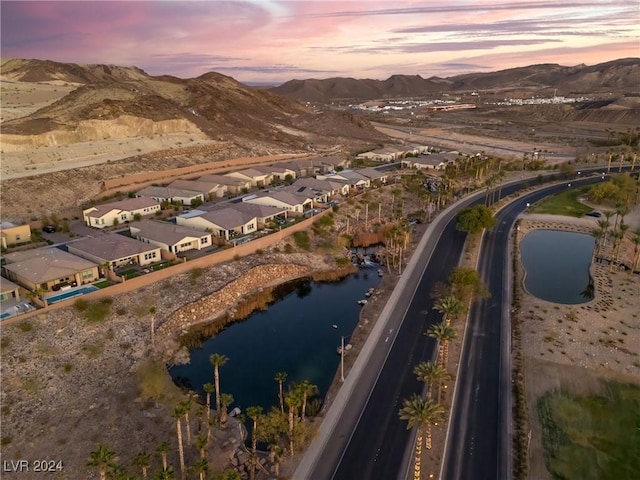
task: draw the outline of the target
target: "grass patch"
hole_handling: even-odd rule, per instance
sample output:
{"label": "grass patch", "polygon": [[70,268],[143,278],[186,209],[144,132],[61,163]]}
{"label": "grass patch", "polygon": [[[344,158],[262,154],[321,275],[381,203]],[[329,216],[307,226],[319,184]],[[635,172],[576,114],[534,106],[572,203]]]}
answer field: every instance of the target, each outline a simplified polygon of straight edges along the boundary
{"label": "grass patch", "polygon": [[173,405],[184,398],[181,391],[172,380],[170,375],[164,364],[154,361],[150,359],[146,359],[141,363],[136,372],[139,383],[140,395],[143,400],[151,400],[156,402],[160,401],[167,405]]}
{"label": "grass patch", "polygon": [[94,286],[100,289],[106,288],[113,285],[115,283],[108,280],[105,280],[101,281],[93,283],[93,287]]}
{"label": "grass patch", "polygon": [[18,327],[22,332],[29,332],[33,330],[33,325],[28,321],[24,321],[19,324]]}
{"label": "grass patch", "polygon": [[112,302],[112,298],[107,298],[99,300],[93,303],[88,304],[84,311],[84,315],[88,322],[93,323],[101,322],[106,319],[110,312]]}
{"label": "grass patch", "polygon": [[593,209],[579,202],[578,198],[587,194],[589,186],[575,189],[569,189],[557,195],[549,197],[541,201],[541,202],[529,211],[533,213],[538,213],[560,215],[570,216],[580,218]]}
{"label": "grass patch", "polygon": [[310,250],[310,241],[308,233],[303,230],[294,233],[293,235],[294,241],[297,247],[306,250]]}
{"label": "grass patch", "polygon": [[548,392],[537,401],[537,410],[542,429],[545,464],[554,479],[615,480],[626,478],[634,478],[640,469],[640,458],[637,454],[637,448],[640,441],[640,431],[638,427],[638,411],[640,411],[640,387],[635,385],[607,382],[603,395],[573,395],[560,391]]}
{"label": "grass patch", "polygon": [[130,279],[139,276],[139,274],[137,270],[135,269],[129,269],[119,273],[119,275],[125,278],[126,279]]}

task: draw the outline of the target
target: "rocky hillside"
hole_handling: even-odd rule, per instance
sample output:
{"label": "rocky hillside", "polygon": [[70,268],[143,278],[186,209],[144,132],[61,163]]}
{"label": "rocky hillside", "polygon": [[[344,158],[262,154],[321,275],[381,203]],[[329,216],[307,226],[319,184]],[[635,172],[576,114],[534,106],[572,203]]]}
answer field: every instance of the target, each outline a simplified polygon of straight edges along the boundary
{"label": "rocky hillside", "polygon": [[418,97],[438,92],[461,92],[477,90],[512,90],[525,88],[546,89],[556,89],[558,94],[607,92],[624,93],[640,91],[640,58],[625,58],[591,66],[581,65],[569,67],[553,64],[543,64],[502,70],[496,72],[464,74],[446,78],[431,77],[426,79],[420,76],[394,75],[383,81],[379,80],[344,78],[333,78],[321,80],[292,80],[270,90],[293,100],[313,102],[326,102],[334,100],[353,100],[358,101],[408,96]]}
{"label": "rocky hillside", "polygon": [[[2,63],[2,78],[15,82],[56,82],[79,84],[78,88],[54,102],[26,116],[5,121],[1,124],[3,151],[10,152],[27,148],[142,136],[186,133],[213,140],[229,140],[233,138],[247,138],[300,150],[310,142],[325,140],[328,144],[336,142],[331,137],[341,136],[345,128],[354,131],[354,124],[347,119],[342,126],[339,118],[325,123],[326,128],[309,132],[296,131],[296,123],[314,123],[311,119],[320,118],[317,114],[297,103],[268,91],[249,88],[230,77],[211,72],[194,79],[184,79],[168,76],[153,77],[136,68],[99,65],[60,64],[56,62],[33,60],[7,60]],[[379,136],[364,124],[358,136],[374,142]]]}

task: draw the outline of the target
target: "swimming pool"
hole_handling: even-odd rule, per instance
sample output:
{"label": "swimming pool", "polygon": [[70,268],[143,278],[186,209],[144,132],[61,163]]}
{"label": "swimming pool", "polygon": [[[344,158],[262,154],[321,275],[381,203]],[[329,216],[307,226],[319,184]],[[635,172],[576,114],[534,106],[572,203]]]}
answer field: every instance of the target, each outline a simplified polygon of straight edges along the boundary
{"label": "swimming pool", "polygon": [[89,293],[98,290],[98,288],[92,285],[87,285],[81,287],[52,296],[46,299],[49,305],[71,298]]}

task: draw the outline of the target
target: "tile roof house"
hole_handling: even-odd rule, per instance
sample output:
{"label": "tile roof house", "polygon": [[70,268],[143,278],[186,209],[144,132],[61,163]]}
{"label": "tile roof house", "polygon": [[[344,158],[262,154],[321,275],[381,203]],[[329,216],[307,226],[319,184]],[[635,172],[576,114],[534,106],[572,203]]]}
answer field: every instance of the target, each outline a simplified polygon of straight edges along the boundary
{"label": "tile roof house", "polygon": [[360,190],[368,188],[371,186],[371,180],[367,177],[361,174],[356,171],[350,170],[344,170],[335,174],[323,175],[316,176],[317,178],[322,179],[348,184],[352,188],[358,189]]}
{"label": "tile roof house", "polygon": [[130,232],[132,236],[141,241],[158,247],[166,251],[177,254],[189,250],[198,250],[212,246],[212,241],[211,234],[192,228],[167,222],[152,220],[146,220],[136,223],[130,226]]}
{"label": "tile roof house", "polygon": [[69,252],[73,254],[95,262],[101,265],[109,264],[111,268],[127,265],[137,264],[142,266],[161,261],[161,255],[160,248],[117,233],[106,233],[92,237],[88,237],[72,243],[68,244]]}
{"label": "tile roof house", "polygon": [[274,175],[270,172],[266,172],[253,168],[249,168],[241,170],[227,173],[226,176],[243,180],[249,180],[252,187],[265,187],[271,184]]}
{"label": "tile roof house", "polygon": [[139,197],[149,197],[161,202],[166,201],[170,203],[177,202],[181,203],[183,205],[190,205],[195,200],[205,201],[205,195],[201,192],[184,189],[170,187],[152,186],[148,186],[135,193]]}
{"label": "tile roof house", "polygon": [[387,184],[388,176],[387,172],[382,172],[370,167],[366,167],[368,168],[363,168],[355,170],[355,172],[365,177],[371,179],[372,183],[381,184]]}
{"label": "tile roof house", "polygon": [[402,160],[402,166],[408,168],[425,169],[444,170],[449,163],[454,163],[457,157],[457,153],[434,153],[427,155],[423,155],[414,158],[410,157]]}
{"label": "tile roof house", "polygon": [[169,188],[199,192],[203,194],[205,201],[223,197],[227,192],[227,186],[214,181],[188,180],[179,179],[172,182],[168,185]]}
{"label": "tile roof house", "polygon": [[207,174],[199,177],[198,181],[215,182],[225,186],[229,194],[236,194],[241,193],[244,189],[248,190],[252,187],[251,180],[247,179],[235,178],[227,175]]}
{"label": "tile roof house", "polygon": [[6,278],[22,286],[31,291],[42,290],[48,291],[59,285],[70,285],[74,283],[78,285],[93,282],[99,278],[98,263],[88,260],[54,247],[48,247],[11,253],[4,255],[6,263],[3,267]]}
{"label": "tile roof house", "polygon": [[264,205],[286,209],[288,212],[301,213],[313,207],[313,195],[304,194],[295,194],[289,191],[282,189],[270,189],[272,190],[261,191],[256,194],[242,198],[243,202]]}
{"label": "tile roof house", "polygon": [[20,300],[19,285],[11,281],[4,277],[0,277],[0,304],[12,300]]}
{"label": "tile roof house", "polygon": [[291,179],[295,179],[297,176],[297,172],[292,168],[282,165],[270,165],[268,166],[257,166],[253,169],[271,175],[273,179],[286,180],[289,175]]}
{"label": "tile roof house", "polygon": [[242,212],[227,206],[208,211],[200,210],[193,210],[184,214],[179,215],[176,219],[177,224],[186,226],[203,231],[211,232],[213,238],[228,240],[235,237],[245,235],[256,231],[258,222],[256,216],[247,212]]}
{"label": "tile roof house", "polygon": [[159,202],[152,198],[140,197],[138,198],[128,198],[120,201],[94,206],[83,210],[83,219],[88,226],[98,228],[104,228],[119,223],[133,220],[135,215],[139,214],[142,217],[154,214],[161,211],[161,206]]}
{"label": "tile roof house", "polygon": [[10,222],[2,221],[0,224],[0,243],[3,248],[22,243],[26,243],[31,241],[31,227],[27,224],[21,225],[17,225]]}
{"label": "tile roof house", "polygon": [[322,179],[307,177],[309,178],[304,178],[298,179],[292,184],[293,186],[298,185],[311,188],[326,193],[331,197],[338,195],[347,195],[349,191],[349,186],[343,182],[337,182],[326,179]]}

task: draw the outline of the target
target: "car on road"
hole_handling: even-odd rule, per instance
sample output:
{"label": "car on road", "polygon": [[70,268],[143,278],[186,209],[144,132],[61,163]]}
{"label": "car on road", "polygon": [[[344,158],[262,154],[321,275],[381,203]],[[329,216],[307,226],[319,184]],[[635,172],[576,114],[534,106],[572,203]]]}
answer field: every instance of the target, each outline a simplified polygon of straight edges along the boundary
{"label": "car on road", "polygon": [[55,233],[56,231],[56,227],[52,225],[47,225],[42,228],[43,232],[48,233]]}
{"label": "car on road", "polygon": [[602,213],[597,211],[593,211],[588,213],[584,214],[587,216],[598,218],[602,217]]}

